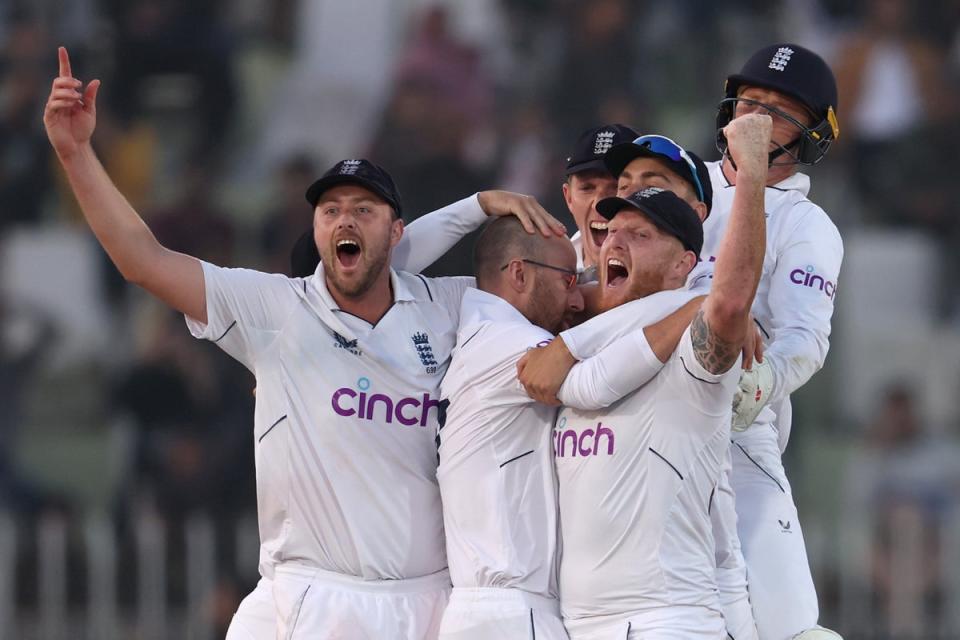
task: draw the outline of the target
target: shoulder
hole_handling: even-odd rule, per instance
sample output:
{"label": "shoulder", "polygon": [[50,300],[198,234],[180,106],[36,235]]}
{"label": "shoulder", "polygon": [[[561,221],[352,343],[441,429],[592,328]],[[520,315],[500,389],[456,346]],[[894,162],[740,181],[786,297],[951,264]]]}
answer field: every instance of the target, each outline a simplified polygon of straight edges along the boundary
{"label": "shoulder", "polygon": [[418,274],[413,274],[406,272],[396,272],[398,279],[405,285],[414,300],[426,302],[444,302],[451,296],[461,298],[465,290],[474,285],[476,279],[466,276],[436,277],[429,277]]}
{"label": "shoulder", "polygon": [[251,269],[222,267],[206,262],[201,262],[205,281],[209,285],[234,288],[268,289],[276,295],[288,294],[292,296],[303,296],[306,290],[307,278],[292,278],[283,274],[275,273],[269,273]]}
{"label": "shoulder", "polygon": [[824,209],[801,194],[794,191],[789,191],[782,194],[770,216],[769,221],[778,238],[787,243],[809,240],[821,244],[835,245],[842,248],[842,238],[837,227]]}

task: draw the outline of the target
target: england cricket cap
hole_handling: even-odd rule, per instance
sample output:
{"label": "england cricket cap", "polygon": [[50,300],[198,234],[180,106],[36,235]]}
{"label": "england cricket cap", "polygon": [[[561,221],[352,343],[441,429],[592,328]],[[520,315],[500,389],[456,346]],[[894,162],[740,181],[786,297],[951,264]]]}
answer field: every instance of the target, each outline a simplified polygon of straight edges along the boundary
{"label": "england cricket cap", "polygon": [[338,162],[319,179],[314,182],[306,191],[306,200],[314,208],[323,193],[333,187],[345,184],[356,184],[373,192],[390,204],[397,218],[402,217],[400,194],[393,180],[387,171],[381,167],[365,159],[349,159]]}
{"label": "england cricket cap", "polygon": [[703,229],[701,221],[694,210],[682,199],[671,191],[655,187],[649,187],[625,197],[610,197],[600,200],[596,206],[597,211],[607,220],[611,220],[623,209],[637,209],[661,230],[677,238],[685,248],[695,253],[699,259],[703,243]]}
{"label": "england cricket cap", "polygon": [[622,124],[610,124],[591,129],[586,131],[579,137],[571,154],[567,159],[565,175],[567,176],[587,170],[594,170],[607,171],[603,158],[604,154],[615,145],[635,139],[639,135],[632,129]]}
{"label": "england cricket cap", "polygon": [[699,200],[706,205],[708,216],[712,207],[712,186],[708,170],[702,159],[694,153],[681,147],[668,137],[656,135],[645,135],[628,142],[615,145],[604,155],[603,162],[614,177],[618,177],[630,162],[639,157],[650,157],[662,162],[674,172],[690,184]]}

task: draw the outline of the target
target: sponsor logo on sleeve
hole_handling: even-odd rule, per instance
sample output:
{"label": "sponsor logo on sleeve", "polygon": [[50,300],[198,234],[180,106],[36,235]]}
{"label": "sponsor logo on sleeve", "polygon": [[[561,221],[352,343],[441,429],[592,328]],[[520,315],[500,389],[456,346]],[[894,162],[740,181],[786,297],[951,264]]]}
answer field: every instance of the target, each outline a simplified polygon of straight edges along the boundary
{"label": "sponsor logo on sleeve", "polygon": [[797,268],[791,271],[789,275],[790,282],[796,285],[819,290],[823,292],[829,299],[833,300],[835,296],[837,287],[836,283],[832,282],[817,274],[815,269],[811,264],[803,268]]}
{"label": "sponsor logo on sleeve", "polygon": [[405,397],[397,399],[385,394],[372,392],[370,378],[360,377],[354,387],[343,387],[335,391],[331,398],[331,405],[335,413],[343,417],[350,417],[361,420],[380,423],[391,424],[395,421],[401,425],[427,427],[431,409],[435,409],[434,417],[441,426],[445,419],[445,403],[432,398],[428,392],[416,397]]}

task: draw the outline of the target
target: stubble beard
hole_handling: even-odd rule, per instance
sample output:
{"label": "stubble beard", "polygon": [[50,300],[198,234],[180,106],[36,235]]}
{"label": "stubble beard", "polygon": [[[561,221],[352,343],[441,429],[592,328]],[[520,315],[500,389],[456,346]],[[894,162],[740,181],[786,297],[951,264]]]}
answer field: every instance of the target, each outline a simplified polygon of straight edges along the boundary
{"label": "stubble beard", "polygon": [[548,293],[545,287],[535,287],[530,302],[532,310],[530,321],[534,324],[542,328],[555,335],[560,331],[563,326],[565,318],[565,314],[562,306],[556,313],[552,313],[557,304],[553,296]]}
{"label": "stubble beard", "polygon": [[332,257],[333,262],[328,263],[336,266],[326,271],[328,285],[343,297],[355,299],[363,296],[371,289],[388,263],[389,257],[389,248],[385,247],[368,253],[365,249],[362,259],[366,259],[371,255],[376,256],[370,260],[367,268],[358,273],[356,278],[346,278],[340,273],[335,252]]}

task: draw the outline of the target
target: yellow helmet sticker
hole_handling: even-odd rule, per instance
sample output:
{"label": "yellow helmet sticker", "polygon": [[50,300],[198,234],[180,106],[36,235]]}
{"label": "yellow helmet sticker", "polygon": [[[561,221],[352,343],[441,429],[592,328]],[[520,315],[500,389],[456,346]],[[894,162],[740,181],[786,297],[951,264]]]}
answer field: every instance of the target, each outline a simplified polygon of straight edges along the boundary
{"label": "yellow helmet sticker", "polygon": [[827,119],[831,127],[834,139],[838,139],[840,131],[839,128],[839,124],[834,110],[832,106],[829,106],[827,113]]}

